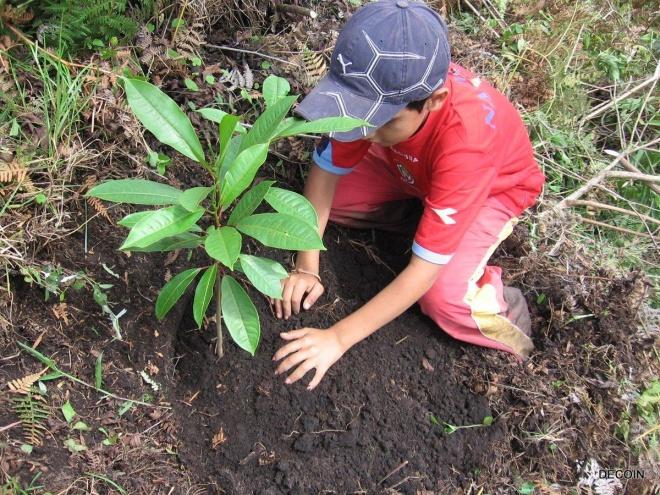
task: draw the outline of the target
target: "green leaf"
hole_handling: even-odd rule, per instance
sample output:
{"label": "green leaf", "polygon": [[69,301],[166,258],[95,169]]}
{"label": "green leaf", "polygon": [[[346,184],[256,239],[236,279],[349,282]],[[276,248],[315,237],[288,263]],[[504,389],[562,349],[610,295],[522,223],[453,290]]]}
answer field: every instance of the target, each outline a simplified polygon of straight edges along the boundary
{"label": "green leaf", "polygon": [[[47,366],[53,370],[59,373],[59,370],[55,362],[51,359],[47,357],[35,349],[17,340],[17,344],[24,350],[28,352],[34,356]],[[42,381],[45,379],[42,377]]]}
{"label": "green leaf", "polygon": [[285,132],[285,130],[292,126],[298,125],[300,119],[293,117],[287,117],[279,124],[274,134],[276,138]]}
{"label": "green leaf", "polygon": [[221,163],[223,162],[228,150],[230,142],[239,121],[239,117],[231,115],[226,115],[222,120],[220,126],[220,152],[217,159]]}
{"label": "green leaf", "polygon": [[120,179],[118,180],[111,180],[98,185],[91,189],[85,196],[96,198],[117,203],[126,203],[146,205],[165,205],[178,203],[178,198],[182,191],[166,184],[140,179]]}
{"label": "green leaf", "polygon": [[147,82],[130,78],[123,78],[124,86],[129,105],[135,114],[145,127],[154,134],[159,141],[172,147],[184,155],[195,161],[204,162],[204,153],[199,140],[191,123],[186,115],[172,99],[155,86]]}
{"label": "green leaf", "polygon": [[241,199],[234,208],[227,222],[230,225],[234,225],[242,219],[252,214],[261,203],[270,188],[276,181],[262,181],[245,193]]}
{"label": "green leaf", "polygon": [[215,108],[203,108],[196,111],[201,114],[206,119],[216,123],[220,124],[222,120],[226,115],[231,115],[226,112]]}
{"label": "green leaf", "polygon": [[77,414],[68,400],[61,408],[64,417],[67,423],[71,423],[74,418]]}
{"label": "green leaf", "polygon": [[133,405],[133,401],[128,400],[118,409],[118,414],[120,417],[130,410]]}
{"label": "green leaf", "polygon": [[69,439],[65,440],[64,445],[72,452],[78,452],[83,451],[88,449],[87,447],[77,442],[73,439],[71,438],[67,438]]}
{"label": "green leaf", "polygon": [[523,483],[519,489],[518,488],[518,493],[521,495],[531,495],[534,493],[536,485],[534,482],[530,481]]}
{"label": "green leaf", "polygon": [[241,147],[244,136],[240,135],[234,135],[226,148],[226,153],[224,154],[223,159],[216,162],[217,177],[221,181],[226,177],[227,172],[233,164],[241,149]]}
{"label": "green leaf", "polygon": [[[204,108],[196,111],[199,113],[205,118],[210,121],[220,124],[222,124],[223,118],[231,114],[218,109],[212,108]],[[234,130],[242,134],[246,134],[247,132],[246,128],[241,124],[236,126]]]}
{"label": "green leaf", "polygon": [[222,297],[222,317],[226,327],[236,344],[254,356],[257,347],[260,339],[260,327],[259,316],[254,305],[245,291],[237,281],[230,276],[224,276],[221,283]]}
{"label": "green leaf", "polygon": [[279,262],[266,258],[261,258],[264,262],[270,265],[271,269],[276,275],[280,280],[288,277],[289,273]]}
{"label": "green leaf", "polygon": [[193,80],[189,78],[184,78],[184,83],[187,89],[188,89],[195,92],[199,91],[199,87],[198,86]]}
{"label": "green leaf", "polygon": [[179,197],[178,200],[180,205],[190,212],[197,210],[200,204],[209,194],[214,188],[212,187],[196,187],[185,190]]}
{"label": "green leaf", "polygon": [[286,79],[274,75],[270,75],[264,80],[262,92],[268,108],[270,107],[290,93],[290,85]]}
{"label": "green leaf", "polygon": [[122,250],[129,250],[134,247],[140,248],[144,248],[162,239],[176,235],[186,231],[200,219],[205,212],[201,209],[191,212],[180,206],[175,206],[154,211],[151,214],[144,217],[133,227],[124,243],[119,249]]}
{"label": "green leaf", "polygon": [[73,430],[90,431],[91,431],[91,429],[88,425],[81,421],[77,421],[72,427]]}
{"label": "green leaf", "polygon": [[[147,210],[133,213],[126,216],[119,221],[118,224],[129,228],[133,228],[139,221],[153,213],[154,210]],[[203,231],[198,225],[194,225],[189,228],[189,232],[201,232]]]}
{"label": "green leaf", "polygon": [[193,312],[194,318],[200,329],[203,322],[203,318],[207,310],[213,295],[218,269],[217,265],[213,264],[202,276],[196,288],[194,297],[193,308]]}
{"label": "green leaf", "polygon": [[270,107],[258,118],[249,132],[243,141],[241,149],[244,150],[257,144],[268,143],[274,137],[277,130],[283,119],[286,115],[297,98],[296,96],[292,96],[282,98],[276,102]]}
{"label": "green leaf", "polygon": [[103,373],[102,362],[103,352],[101,352],[97,358],[96,360],[95,367],[95,386],[98,390],[102,388],[102,371]]}
{"label": "green leaf", "polygon": [[328,117],[309,122],[301,120],[280,130],[276,136],[276,138],[286,137],[301,134],[316,134],[334,132],[344,132],[349,131],[357,127],[374,127],[367,122],[360,119],[356,119],[351,117]]}
{"label": "green leaf", "polygon": [[157,318],[161,319],[169,312],[176,302],[177,302],[194,279],[201,270],[201,268],[194,269],[189,269],[174,276],[161,290],[158,296],[155,309]]}
{"label": "green leaf", "polygon": [[127,215],[116,223],[119,225],[130,228],[134,227],[141,219],[151,214],[153,210],[143,211],[137,212]]}
{"label": "green leaf", "polygon": [[198,247],[203,244],[204,238],[188,232],[183,232],[174,236],[162,239],[142,248],[131,248],[130,251],[137,252],[165,252],[180,249],[193,249]]}
{"label": "green leaf", "polygon": [[231,269],[236,261],[240,253],[242,242],[242,236],[235,228],[226,226],[210,232],[206,240],[205,245],[206,252],[213,258],[219,261]]}
{"label": "green leaf", "polygon": [[312,225],[315,229],[319,229],[317,215],[315,210],[311,203],[303,196],[297,193],[279,188],[270,188],[265,197],[266,200],[277,212],[287,214],[298,218]]}
{"label": "green leaf", "polygon": [[447,423],[448,422],[443,422],[443,430],[448,434],[452,434],[457,431],[460,427]]}
{"label": "green leaf", "polygon": [[236,228],[245,234],[255,238],[267,246],[280,249],[301,250],[325,250],[321,239],[316,229],[309,224],[292,216],[278,213],[266,213],[249,216],[237,223]]}
{"label": "green leaf", "polygon": [[241,261],[241,265],[245,274],[255,287],[258,290],[267,296],[278,299],[282,299],[282,289],[280,279],[273,269],[271,265],[262,258],[254,256],[241,254],[239,257]]}
{"label": "green leaf", "polygon": [[268,152],[268,143],[260,143],[246,149],[239,154],[234,162],[229,168],[224,178],[221,193],[221,204],[226,207],[243,192],[252,182],[260,166],[265,162]]}

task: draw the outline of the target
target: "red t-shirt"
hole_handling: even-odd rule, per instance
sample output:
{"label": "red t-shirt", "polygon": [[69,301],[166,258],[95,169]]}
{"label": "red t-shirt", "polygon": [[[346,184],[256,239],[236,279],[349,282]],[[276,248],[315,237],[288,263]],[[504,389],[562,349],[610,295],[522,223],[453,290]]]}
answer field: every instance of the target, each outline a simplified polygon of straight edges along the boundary
{"label": "red t-shirt", "polygon": [[[541,190],[544,178],[533,157],[533,150],[525,127],[517,111],[504,95],[466,69],[455,64],[451,64],[445,87],[449,92],[442,109],[430,113],[424,125],[410,138],[392,147],[386,148],[390,166],[409,192],[423,200],[425,208],[415,236],[413,252],[427,261],[439,264],[447,263],[456,249],[463,235],[488,197],[496,197],[517,216],[527,207],[533,204]],[[314,153],[315,162],[323,169],[336,174],[348,173],[361,161],[372,143],[362,140],[349,143],[323,139]]]}

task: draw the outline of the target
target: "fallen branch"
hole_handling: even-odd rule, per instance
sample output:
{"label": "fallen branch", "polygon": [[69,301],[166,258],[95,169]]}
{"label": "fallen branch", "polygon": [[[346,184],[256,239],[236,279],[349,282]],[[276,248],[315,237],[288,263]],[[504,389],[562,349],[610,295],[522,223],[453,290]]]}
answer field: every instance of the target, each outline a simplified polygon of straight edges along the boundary
{"label": "fallen branch", "polygon": [[[639,174],[644,174],[640,170],[627,160],[625,157],[621,156],[620,161],[621,165],[629,171]],[[660,187],[654,184],[653,181],[645,183],[649,188],[657,194],[660,194]]]}
{"label": "fallen branch", "polygon": [[633,216],[637,216],[641,220],[646,221],[660,225],[660,220],[654,218],[640,213],[615,206],[602,203],[594,201],[582,200],[575,200],[569,202],[569,206],[582,206],[599,209],[604,209],[613,211]]}
{"label": "fallen branch", "polygon": [[620,159],[617,157],[614,161],[589,180],[582,186],[558,203],[550,211],[555,210],[561,210],[568,206],[571,201],[577,200],[584,195],[587,191],[600,182],[606,177],[615,166],[619,163]]}
{"label": "fallen branch", "polygon": [[[482,25],[487,27],[497,38],[501,35],[492,27],[491,27],[487,20],[481,14],[478,9],[475,8],[469,1],[470,0],[465,0],[465,4],[479,17],[482,22]],[[497,19],[499,25],[502,27],[501,22],[501,20]]]}
{"label": "fallen branch", "polygon": [[653,183],[656,182],[660,183],[660,175],[653,175],[636,172],[624,171],[613,171],[607,174],[608,177],[617,178],[627,178],[641,181],[646,183],[649,182]]}
{"label": "fallen branch", "polygon": [[653,240],[655,239],[652,234],[644,233],[616,226],[590,219],[578,216],[577,218],[582,222],[605,228],[628,234]]}
{"label": "fallen branch", "polygon": [[78,68],[94,70],[110,75],[116,75],[110,71],[101,68],[97,66],[77,64],[77,63],[67,61],[56,55],[41,47],[35,42],[31,40],[19,30],[9,24],[5,24],[4,26],[17,36],[21,41],[54,60],[66,66],[71,68],[75,67]]}
{"label": "fallen branch", "polygon": [[651,77],[617,97],[596,107],[592,112],[583,118],[580,124],[580,127],[590,120],[604,112],[611,107],[617,105],[620,101],[624,100],[633,94],[651,84],[657,83],[660,78],[660,63],[659,63],[654,73]]}
{"label": "fallen branch", "polygon": [[[557,211],[565,208],[581,198],[585,194],[593,187],[598,187],[602,181],[608,178],[619,178],[635,180],[642,182],[655,192],[660,194],[660,187],[656,186],[655,183],[660,183],[660,176],[643,173],[628,161],[624,156],[613,151],[608,150],[606,153],[615,157],[614,161],[589,180],[582,186],[554,206],[551,211]],[[620,164],[629,171],[613,171],[612,169],[619,164]]]}
{"label": "fallen branch", "polygon": [[250,54],[269,59],[297,67],[301,66],[299,64],[280,58],[264,54],[256,51],[238,48],[221,45],[206,44],[205,47],[228,51],[234,51],[234,52]]}
{"label": "fallen branch", "polygon": [[275,5],[276,10],[280,12],[297,14],[307,16],[314,19],[319,15],[315,11],[308,8],[296,5],[282,4]]}

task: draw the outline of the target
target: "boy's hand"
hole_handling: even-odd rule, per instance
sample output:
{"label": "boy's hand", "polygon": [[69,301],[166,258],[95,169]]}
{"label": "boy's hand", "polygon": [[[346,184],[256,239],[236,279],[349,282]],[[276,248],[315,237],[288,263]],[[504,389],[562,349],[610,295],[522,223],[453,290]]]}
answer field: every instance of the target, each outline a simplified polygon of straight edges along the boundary
{"label": "boy's hand", "polygon": [[282,300],[272,299],[271,301],[277,318],[281,318],[288,319],[292,314],[298,314],[302,308],[306,310],[310,308],[324,292],[324,287],[317,278],[312,275],[300,273],[294,273],[282,281]]}
{"label": "boy's hand", "polygon": [[297,330],[281,333],[281,338],[291,341],[275,353],[273,360],[278,361],[286,357],[279,365],[275,374],[283,373],[297,366],[294,372],[286,378],[285,383],[290,384],[300,379],[310,370],[316,369],[315,375],[306,389],[311,390],[316,387],[327,371],[347,350],[341,342],[336,332],[332,329],[326,330],[311,328],[305,328]]}

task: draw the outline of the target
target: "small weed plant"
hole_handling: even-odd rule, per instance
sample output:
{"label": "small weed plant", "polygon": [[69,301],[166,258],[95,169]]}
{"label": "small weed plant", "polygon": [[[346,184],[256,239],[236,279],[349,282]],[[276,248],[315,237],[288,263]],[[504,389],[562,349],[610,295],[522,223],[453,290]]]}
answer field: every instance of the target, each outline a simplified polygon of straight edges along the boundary
{"label": "small weed plant", "polygon": [[[202,166],[209,176],[210,186],[181,190],[162,183],[139,179],[108,180],[89,191],[89,196],[118,203],[155,206],[160,208],[129,214],[118,223],[131,229],[120,249],[130,251],[162,252],[178,249],[203,249],[208,256],[209,264],[188,269],[174,276],[160,291],[155,308],[157,318],[162,319],[195,281],[193,312],[196,323],[201,327],[208,308],[215,294],[218,356],[223,356],[222,322],[236,344],[253,355],[259,342],[261,329],[258,313],[246,291],[233,274],[241,271],[256,289],[270,298],[282,298],[281,280],[289,274],[277,261],[245,253],[243,249],[243,236],[251,237],[268,247],[290,250],[324,250],[319,234],[316,213],[310,203],[300,194],[274,187],[274,181],[263,181],[251,187],[258,170],[266,160],[270,143],[277,139],[303,133],[320,133],[348,130],[367,123],[352,118],[331,118],[310,122],[287,116],[297,96],[288,96],[290,88],[286,80],[271,75],[264,81],[263,92],[266,108],[248,132],[240,122],[238,117],[213,108],[198,110],[202,116],[219,124],[218,149],[204,150],[189,119],[172,99],[152,84],[138,79],[124,77],[123,81],[129,105],[141,122],[161,141]],[[264,200],[275,212],[254,213]]]}

